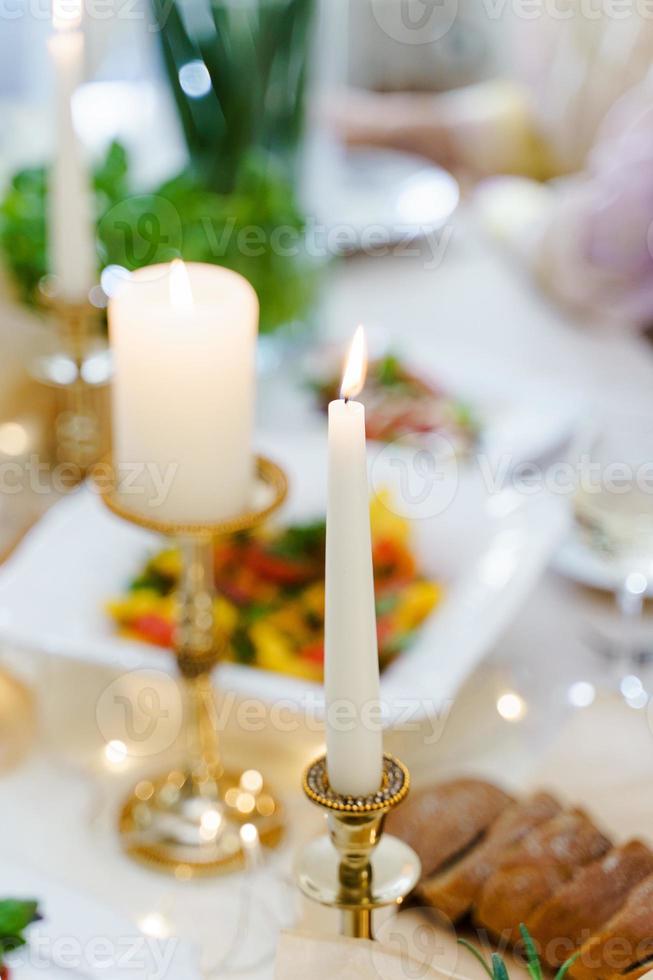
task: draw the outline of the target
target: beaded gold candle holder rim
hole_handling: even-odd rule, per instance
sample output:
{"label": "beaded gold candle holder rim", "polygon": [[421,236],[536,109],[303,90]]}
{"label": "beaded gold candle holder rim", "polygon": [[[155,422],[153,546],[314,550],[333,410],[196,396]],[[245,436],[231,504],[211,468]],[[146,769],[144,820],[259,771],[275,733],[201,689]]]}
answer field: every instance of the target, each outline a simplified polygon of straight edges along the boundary
{"label": "beaded gold candle holder rim", "polygon": [[[101,461],[95,469],[95,481],[104,504],[111,512],[122,519],[149,530],[171,537],[213,537],[226,536],[254,529],[261,524],[283,504],[288,495],[288,481],[285,473],[279,465],[266,456],[259,455],[255,457],[256,473],[260,486],[273,492],[271,498],[258,508],[252,507],[232,518],[211,522],[182,522],[159,519],[126,506],[116,491],[116,476],[112,458],[108,457]],[[101,485],[98,476],[100,469],[110,469],[110,477],[107,485],[103,477]]]}
{"label": "beaded gold candle holder rim", "polygon": [[342,935],[355,938],[373,939],[372,913],[376,909],[392,905],[399,906],[416,885],[421,874],[419,858],[405,842],[383,832],[386,815],[404,800],[410,790],[410,775],[405,765],[392,756],[385,753],[383,763],[384,780],[378,792],[359,798],[337,794],[329,785],[325,755],[318,759],[306,769],[302,786],[308,799],[326,811],[328,832],[305,845],[298,855],[295,867],[296,880],[300,889],[306,897],[322,905],[340,910]]}
{"label": "beaded gold candle holder rim", "polygon": [[383,765],[383,779],[381,788],[377,792],[366,797],[345,796],[337,793],[331,788],[328,780],[327,757],[323,755],[308,766],[303,776],[303,789],[306,796],[315,804],[336,812],[354,814],[365,814],[385,811],[398,805],[405,799],[410,789],[410,773],[406,766],[398,759],[388,754],[384,754]]}

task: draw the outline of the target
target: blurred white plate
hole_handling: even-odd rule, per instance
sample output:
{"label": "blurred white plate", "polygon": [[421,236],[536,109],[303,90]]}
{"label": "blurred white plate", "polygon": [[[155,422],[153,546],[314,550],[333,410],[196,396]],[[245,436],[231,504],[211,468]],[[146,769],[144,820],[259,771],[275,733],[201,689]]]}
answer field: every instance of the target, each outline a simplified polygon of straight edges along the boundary
{"label": "blurred white plate", "polygon": [[499,362],[491,363],[484,357],[480,362],[471,357],[467,359],[437,359],[434,369],[422,359],[422,371],[427,371],[457,398],[470,404],[481,421],[481,437],[479,450],[487,454],[493,464],[504,463],[509,471],[524,464],[534,464],[562,447],[572,435],[585,406],[582,396],[554,383],[548,378],[534,376],[524,377],[518,376]]}
{"label": "blurred white plate", "polygon": [[[480,359],[469,349],[438,349],[434,343],[427,348],[407,334],[397,346],[378,334],[371,337],[370,356],[377,359],[395,351],[402,364],[409,370],[446,391],[450,397],[468,405],[480,422],[481,436],[477,452],[485,455],[497,477],[511,473],[518,466],[536,463],[557,450],[569,440],[586,408],[584,397],[545,377],[518,375],[501,361],[484,356]],[[263,405],[263,418],[271,430],[283,426],[283,419],[296,418],[298,426],[310,419],[311,428],[318,432],[325,428],[324,414],[317,411],[314,396],[308,395],[304,412],[284,400],[283,382],[279,382],[269,394]],[[342,366],[342,348],[328,347],[305,357],[303,371],[308,378],[329,378]]]}
{"label": "blurred white plate", "polygon": [[199,980],[199,970],[190,949],[174,937],[159,940],[143,935],[137,926],[117,912],[44,876],[38,871],[15,864],[10,857],[0,854],[2,896],[38,900],[43,920],[28,928],[28,944],[10,957],[13,980],[37,980],[43,978],[98,980],[118,980],[128,975],[135,980],[148,980],[162,975],[162,964],[167,963],[166,975],[179,980]]}
{"label": "blurred white plate", "polygon": [[368,253],[394,245],[407,244],[417,238],[433,234],[444,226],[456,210],[459,200],[459,185],[451,174],[422,157],[392,150],[368,148],[350,148],[344,152],[334,180],[335,188],[321,203],[319,218],[332,233],[329,237],[330,247],[337,252],[350,254],[360,251]]}
{"label": "blurred white plate", "polygon": [[[587,545],[584,541],[580,532],[572,526],[571,531],[553,557],[552,566],[558,573],[569,579],[582,585],[608,592],[617,592],[623,585],[623,570]],[[650,582],[646,595],[653,597],[653,582]]]}
{"label": "blurred white plate", "polygon": [[[426,477],[413,452],[371,446],[369,459],[372,486],[388,488],[401,510],[413,520],[413,542],[426,573],[446,582],[446,597],[421,630],[417,641],[383,673],[382,700],[387,704],[390,721],[396,721],[409,700],[413,718],[434,714],[455,694],[461,683],[508,625],[545,567],[565,528],[565,511],[558,500],[543,494],[521,496],[513,488],[489,496],[476,474],[462,467]],[[155,537],[110,515],[87,487],[55,506],[29,535],[0,572],[0,636],[13,644],[72,658],[131,669],[144,668],[173,669],[173,659],[169,652],[118,637],[103,609],[108,598],[118,595],[159,543]],[[290,500],[281,519],[287,521],[324,515],[327,451],[323,439],[298,437],[270,440],[257,447],[286,466],[291,482]],[[223,688],[270,702],[286,698],[300,705],[319,695],[319,687],[297,679],[236,664],[223,664],[217,671]]]}

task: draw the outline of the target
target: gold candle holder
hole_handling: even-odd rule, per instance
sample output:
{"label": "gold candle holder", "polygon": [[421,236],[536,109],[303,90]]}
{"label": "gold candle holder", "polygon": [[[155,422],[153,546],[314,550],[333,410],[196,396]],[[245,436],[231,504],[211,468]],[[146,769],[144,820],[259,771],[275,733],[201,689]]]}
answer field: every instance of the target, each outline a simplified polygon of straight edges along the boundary
{"label": "gold candle holder", "polygon": [[329,833],[308,844],[300,853],[296,867],[296,876],[300,888],[307,897],[323,905],[341,910],[341,934],[347,937],[373,939],[372,914],[374,910],[385,906],[400,905],[418,882],[421,870],[419,858],[407,844],[389,835],[383,835],[383,826],[387,814],[404,800],[410,789],[410,776],[406,767],[391,756],[385,754],[382,787],[377,793],[365,798],[344,797],[336,793],[329,785],[326,756],[320,758],[309,766],[304,776],[303,787],[307,798],[326,811]]}
{"label": "gold candle holder", "polygon": [[261,456],[257,461],[259,505],[231,519],[211,524],[185,524],[161,520],[129,510],[114,488],[99,487],[105,504],[115,515],[137,525],[178,540],[182,558],[175,651],[185,698],[186,763],[181,767],[140,781],[122,807],[118,827],[125,848],[132,857],[182,877],[223,873],[239,869],[245,864],[247,843],[240,832],[246,824],[254,825],[260,843],[271,848],[279,842],[283,828],[283,811],[256,769],[239,772],[226,770],[221,759],[216,723],[217,712],[211,674],[222,653],[215,629],[213,610],[214,589],[214,543],[217,538],[253,529],[263,523],[285,500],[288,482],[281,468]]}
{"label": "gold candle holder", "polygon": [[[108,348],[102,344],[98,329],[99,311],[87,301],[73,302],[45,295],[44,303],[54,316],[58,332],[59,349],[56,354],[43,357],[36,362],[33,373],[37,380],[56,390],[58,395],[54,433],[57,462],[68,464],[78,472],[77,482],[81,481],[105,451],[97,392],[108,384],[110,379],[110,362]],[[87,366],[91,355],[96,355],[92,378],[88,376]]]}

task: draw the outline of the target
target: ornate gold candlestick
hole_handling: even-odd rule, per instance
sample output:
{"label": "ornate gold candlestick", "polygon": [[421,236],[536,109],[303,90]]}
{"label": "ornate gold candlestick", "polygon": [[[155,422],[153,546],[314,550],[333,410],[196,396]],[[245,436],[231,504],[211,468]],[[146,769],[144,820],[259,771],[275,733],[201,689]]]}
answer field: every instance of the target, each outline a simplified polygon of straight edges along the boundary
{"label": "ornate gold candlestick", "polygon": [[300,853],[296,867],[298,884],[305,895],[321,904],[341,910],[341,935],[356,938],[373,938],[372,913],[374,909],[401,903],[418,882],[421,868],[418,857],[410,847],[396,838],[383,834],[383,825],[388,812],[404,800],[409,791],[410,777],[407,768],[400,762],[387,754],[384,758],[383,784],[378,793],[363,799],[339,796],[329,785],[325,756],[312,763],[305,773],[303,787],[308,798],[326,811],[329,833],[308,844]]}
{"label": "ornate gold candlestick", "polygon": [[211,674],[222,652],[214,621],[214,539],[252,529],[263,523],[285,500],[288,485],[283,471],[269,460],[259,457],[257,463],[259,503],[252,509],[232,519],[212,524],[181,524],[157,519],[129,510],[114,489],[101,490],[106,507],[123,519],[179,540],[182,559],[175,651],[185,697],[186,761],[182,767],[139,782],[122,808],[119,828],[126,850],[134,857],[181,876],[222,873],[243,867],[245,856],[242,828],[247,824],[254,826],[262,845],[274,846],[281,837],[283,822],[282,810],[256,769],[236,773],[225,769],[221,761],[216,721],[217,712]]}
{"label": "ornate gold candlestick", "polygon": [[57,461],[68,464],[77,469],[80,481],[104,452],[102,429],[97,401],[97,392],[108,384],[110,379],[110,354],[99,334],[98,325],[99,311],[88,302],[71,302],[48,296],[44,299],[55,319],[58,331],[59,350],[54,354],[39,358],[32,369],[37,380],[55,389],[59,395],[55,425],[55,448]]}

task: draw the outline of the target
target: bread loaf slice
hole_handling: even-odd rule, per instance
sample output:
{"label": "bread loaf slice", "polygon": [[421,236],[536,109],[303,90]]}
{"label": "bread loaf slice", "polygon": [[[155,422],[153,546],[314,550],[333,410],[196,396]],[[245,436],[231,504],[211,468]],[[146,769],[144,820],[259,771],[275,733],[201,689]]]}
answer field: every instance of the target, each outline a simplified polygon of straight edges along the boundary
{"label": "bread loaf slice", "polygon": [[646,972],[653,966],[653,915],[653,874],[639,883],[630,893],[624,905],[602,928],[599,932],[586,941],[581,948],[579,957],[570,970],[571,976],[577,980],[613,980],[624,975],[632,980]]}
{"label": "bread loaf slice", "polygon": [[421,860],[423,877],[429,876],[446,863],[469,848],[511,803],[512,799],[504,791],[489,783],[474,779],[457,779],[439,784],[411,795],[403,805],[388,816],[386,827],[387,831],[401,838],[416,851]]}
{"label": "bread loaf slice", "polygon": [[436,908],[454,922],[469,912],[487,880],[498,866],[502,855],[513,845],[528,835],[538,826],[561,812],[561,806],[551,795],[540,792],[523,802],[511,805],[498,817],[485,838],[457,863],[420,883],[417,890],[418,898]]}
{"label": "bread loaf slice", "polygon": [[538,827],[502,855],[497,868],[487,880],[481,891],[474,917],[477,922],[501,938],[516,942],[520,939],[519,924],[526,921],[539,905],[546,901],[583,866],[598,859],[610,849],[612,843],[596,827],[583,810],[573,810],[559,815]]}
{"label": "bread loaf slice", "polygon": [[642,842],[635,840],[609,851],[604,857],[582,868],[571,881],[564,885],[534,911],[525,923],[536,943],[542,959],[553,968],[557,968],[589,937],[600,929],[624,905],[631,890],[645,878],[653,874],[653,852]]}
{"label": "bread loaf slice", "polygon": [[611,974],[610,980],[640,980],[640,978],[647,978],[647,980],[653,980],[653,958],[632,968],[624,973]]}

